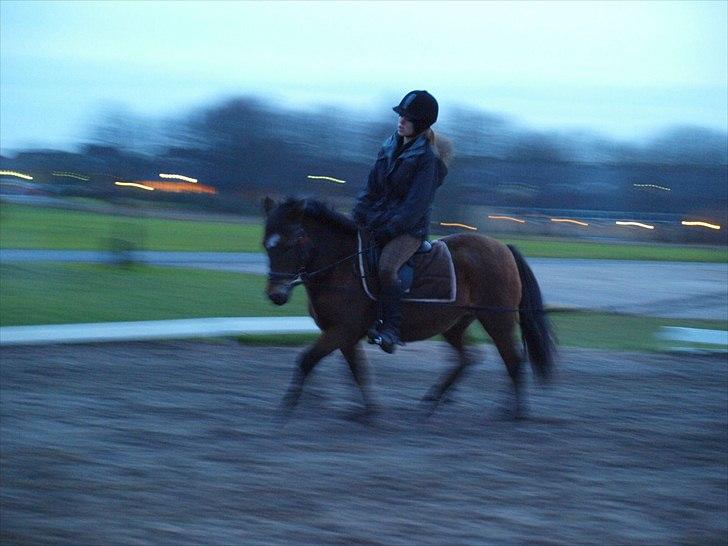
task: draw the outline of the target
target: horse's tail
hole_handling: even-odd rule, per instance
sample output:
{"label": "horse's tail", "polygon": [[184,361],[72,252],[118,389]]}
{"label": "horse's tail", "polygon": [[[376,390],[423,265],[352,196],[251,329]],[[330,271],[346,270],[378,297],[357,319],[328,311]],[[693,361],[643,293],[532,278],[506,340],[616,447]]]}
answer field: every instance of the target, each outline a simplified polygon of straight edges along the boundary
{"label": "horse's tail", "polygon": [[522,295],[519,310],[522,336],[530,360],[537,376],[543,380],[549,380],[554,364],[554,355],[556,347],[555,339],[552,332],[552,328],[543,305],[542,295],[537,281],[530,267],[519,251],[513,245],[507,245],[515,259],[522,285]]}

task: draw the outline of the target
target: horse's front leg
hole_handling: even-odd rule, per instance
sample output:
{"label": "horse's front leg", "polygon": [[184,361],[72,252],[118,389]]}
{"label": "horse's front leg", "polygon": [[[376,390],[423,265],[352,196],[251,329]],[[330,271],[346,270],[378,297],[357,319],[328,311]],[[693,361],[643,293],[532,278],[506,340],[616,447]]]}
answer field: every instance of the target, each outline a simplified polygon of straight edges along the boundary
{"label": "horse's front leg", "polygon": [[319,338],[309,347],[302,352],[298,359],[298,365],[295,371],[290,385],[283,399],[282,408],[287,416],[293,410],[297,403],[302,392],[303,383],[313,369],[321,360],[332,352],[348,342],[346,332],[339,328],[335,328],[323,331]]}
{"label": "horse's front leg", "polygon": [[378,405],[372,395],[370,384],[368,365],[366,355],[359,341],[355,343],[341,348],[341,351],[348,364],[354,378],[361,391],[367,413],[375,413],[378,409]]}

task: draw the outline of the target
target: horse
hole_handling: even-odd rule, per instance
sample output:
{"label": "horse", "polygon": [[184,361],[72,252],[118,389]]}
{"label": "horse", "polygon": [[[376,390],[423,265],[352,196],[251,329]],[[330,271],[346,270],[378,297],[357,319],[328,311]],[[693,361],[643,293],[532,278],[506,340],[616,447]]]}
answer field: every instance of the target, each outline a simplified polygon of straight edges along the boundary
{"label": "horse", "polygon": [[[377,304],[365,294],[353,263],[358,256],[358,228],[352,219],[318,200],[289,197],[279,203],[267,196],[263,201],[265,220],[263,243],[270,264],[265,294],[276,306],[288,302],[293,287],[302,284],[308,296],[309,312],[321,331],[320,336],[300,354],[292,381],[283,399],[282,408],[287,416],[297,404],[306,378],[322,359],[336,350],[341,352],[362,394],[367,412],[377,410],[369,383],[368,364],[361,342],[377,316]],[[404,303],[401,337],[403,342],[423,340],[441,334],[457,353],[457,363],[424,395],[423,402],[434,410],[472,362],[465,345],[465,332],[476,319],[492,340],[505,365],[512,384],[512,403],[505,409],[516,418],[524,417],[522,364],[524,357],[517,341],[516,331],[519,324],[524,348],[537,379],[549,380],[554,363],[555,343],[550,323],[545,313],[540,288],[532,270],[517,249],[489,237],[470,232],[449,235],[439,239],[446,244],[452,257],[457,281],[457,297],[451,304]]]}

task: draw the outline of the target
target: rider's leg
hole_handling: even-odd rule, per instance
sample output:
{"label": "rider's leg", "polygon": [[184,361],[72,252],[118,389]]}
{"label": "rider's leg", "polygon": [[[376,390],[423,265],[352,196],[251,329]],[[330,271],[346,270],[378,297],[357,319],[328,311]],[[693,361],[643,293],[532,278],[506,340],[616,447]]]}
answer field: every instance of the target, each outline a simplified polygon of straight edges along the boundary
{"label": "rider's leg", "polygon": [[383,323],[379,331],[380,346],[390,354],[400,342],[400,328],[402,320],[402,303],[403,291],[398,279],[398,271],[417,250],[421,243],[421,239],[404,233],[387,243],[382,252],[379,263],[379,276],[381,287],[379,296],[382,305]]}

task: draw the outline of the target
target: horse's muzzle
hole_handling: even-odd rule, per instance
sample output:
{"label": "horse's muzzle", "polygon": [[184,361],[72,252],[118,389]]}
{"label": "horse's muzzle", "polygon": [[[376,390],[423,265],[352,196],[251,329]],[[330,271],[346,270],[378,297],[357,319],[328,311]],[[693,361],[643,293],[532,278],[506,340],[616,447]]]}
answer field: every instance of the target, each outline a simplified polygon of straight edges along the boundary
{"label": "horse's muzzle", "polygon": [[269,283],[266,289],[266,293],[269,299],[276,305],[284,305],[288,301],[290,293],[290,286],[287,284],[271,284]]}

